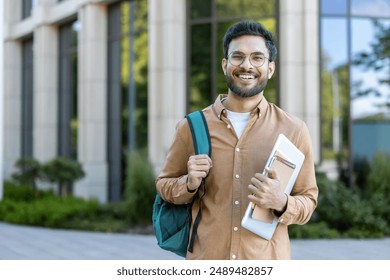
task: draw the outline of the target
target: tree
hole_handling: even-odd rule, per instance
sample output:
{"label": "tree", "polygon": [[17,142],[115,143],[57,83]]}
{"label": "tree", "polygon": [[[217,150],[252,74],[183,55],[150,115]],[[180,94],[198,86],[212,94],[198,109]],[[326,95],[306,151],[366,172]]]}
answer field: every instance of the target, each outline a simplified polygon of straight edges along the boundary
{"label": "tree", "polygon": [[86,175],[82,168],[81,164],[74,160],[66,157],[57,157],[46,163],[42,167],[42,175],[43,179],[49,182],[54,183],[59,183],[59,194],[62,196],[66,196],[70,191],[71,185],[72,187],[73,182],[82,178]]}
{"label": "tree", "polygon": [[35,189],[37,188],[36,180],[40,179],[42,175],[41,172],[41,165],[36,159],[29,157],[24,157],[16,161],[15,166],[18,170],[18,171],[12,174],[11,177],[14,181],[20,184],[25,184],[31,186]]}
{"label": "tree", "polygon": [[[361,66],[365,70],[372,70],[376,72],[387,73],[390,73],[390,26],[386,26],[378,20],[374,20],[373,23],[376,31],[374,41],[371,45],[371,51],[369,52],[364,51],[357,54],[356,58],[353,60],[353,64],[357,66]],[[361,83],[358,82],[352,85],[352,86],[359,89],[354,97],[366,96],[370,94],[374,94],[376,96],[380,96],[383,94],[376,89],[371,87],[370,88],[360,89]],[[383,76],[378,75],[378,83],[383,84],[390,86],[390,76],[387,74]],[[384,106],[390,107],[390,94],[387,94],[386,104]]]}

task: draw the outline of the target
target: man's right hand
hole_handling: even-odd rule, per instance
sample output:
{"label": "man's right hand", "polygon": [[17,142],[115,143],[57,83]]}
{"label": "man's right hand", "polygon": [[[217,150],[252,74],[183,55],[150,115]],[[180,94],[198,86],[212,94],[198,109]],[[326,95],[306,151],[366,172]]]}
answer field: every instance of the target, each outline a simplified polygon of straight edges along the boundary
{"label": "man's right hand", "polygon": [[188,174],[187,187],[189,191],[195,191],[200,185],[203,178],[205,178],[208,174],[212,166],[212,162],[211,158],[207,155],[206,154],[203,154],[199,155],[195,155],[190,157],[188,162],[187,164]]}

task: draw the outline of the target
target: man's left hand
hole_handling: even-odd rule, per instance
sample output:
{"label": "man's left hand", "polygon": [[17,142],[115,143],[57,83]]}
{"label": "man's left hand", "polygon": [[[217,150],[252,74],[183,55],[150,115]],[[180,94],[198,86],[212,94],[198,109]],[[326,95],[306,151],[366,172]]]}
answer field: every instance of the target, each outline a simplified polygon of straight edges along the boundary
{"label": "man's left hand", "polygon": [[287,203],[287,197],[285,193],[281,190],[279,178],[274,169],[266,168],[267,174],[257,173],[251,178],[251,183],[248,187],[248,189],[252,194],[248,196],[249,200],[260,207],[268,209],[273,209],[279,212],[283,212],[285,210]]}

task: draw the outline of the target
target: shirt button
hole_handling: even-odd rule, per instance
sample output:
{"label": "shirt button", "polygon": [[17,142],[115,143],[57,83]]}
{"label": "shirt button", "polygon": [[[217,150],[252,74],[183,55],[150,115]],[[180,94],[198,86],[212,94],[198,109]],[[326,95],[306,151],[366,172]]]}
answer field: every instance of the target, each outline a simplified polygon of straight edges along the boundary
{"label": "shirt button", "polygon": [[235,178],[239,179],[241,177],[239,176],[241,175],[237,174],[236,173]]}
{"label": "shirt button", "polygon": [[239,205],[240,202],[237,200],[234,202],[235,205]]}
{"label": "shirt button", "polygon": [[230,129],[231,127],[230,123],[228,126],[227,124],[227,128]]}
{"label": "shirt button", "polygon": [[236,152],[240,152],[240,148],[236,148]]}
{"label": "shirt button", "polygon": [[234,253],[232,256],[232,259],[236,259],[236,255]]}
{"label": "shirt button", "polygon": [[282,218],[281,217],[280,222],[283,222],[285,220]]}
{"label": "shirt button", "polygon": [[238,231],[238,227],[234,227],[233,229],[236,233]]}

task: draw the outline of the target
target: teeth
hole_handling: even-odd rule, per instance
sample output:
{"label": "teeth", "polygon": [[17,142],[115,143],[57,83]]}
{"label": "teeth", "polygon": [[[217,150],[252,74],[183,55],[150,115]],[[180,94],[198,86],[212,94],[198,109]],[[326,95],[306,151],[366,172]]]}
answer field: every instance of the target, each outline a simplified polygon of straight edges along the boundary
{"label": "teeth", "polygon": [[254,79],[254,76],[252,75],[239,75],[240,78],[245,79]]}

